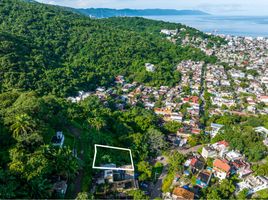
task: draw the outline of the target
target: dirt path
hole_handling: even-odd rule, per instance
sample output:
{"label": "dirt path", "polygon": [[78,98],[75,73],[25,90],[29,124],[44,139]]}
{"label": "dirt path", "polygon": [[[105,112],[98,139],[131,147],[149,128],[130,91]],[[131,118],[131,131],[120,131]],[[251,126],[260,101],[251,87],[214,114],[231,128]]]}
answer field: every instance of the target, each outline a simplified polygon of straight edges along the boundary
{"label": "dirt path", "polygon": [[[74,191],[72,195],[73,198],[76,198],[78,194],[78,193],[82,191],[82,182],[84,174],[84,170],[83,168],[77,173],[79,173],[76,177],[74,183]],[[71,133],[73,133],[76,138],[76,142],[80,142],[81,140],[81,131],[78,129],[72,126],[68,128]],[[83,151],[79,151],[81,152],[77,152],[78,157],[82,160],[84,160],[84,155]],[[84,149],[83,144],[82,142],[81,145],[81,149]]]}
{"label": "dirt path", "polygon": [[[162,197],[162,193],[161,188],[162,190],[162,185],[163,181],[167,175],[168,171],[168,167],[167,158],[163,156],[165,158],[162,160],[157,162],[161,162],[162,163],[164,167],[162,173],[156,183],[151,186],[151,196],[150,194],[151,199],[155,199],[157,197]],[[189,153],[193,153],[198,151],[197,150],[203,145],[199,145],[192,147],[188,149],[176,149],[172,151],[177,151],[182,154],[185,155]]]}

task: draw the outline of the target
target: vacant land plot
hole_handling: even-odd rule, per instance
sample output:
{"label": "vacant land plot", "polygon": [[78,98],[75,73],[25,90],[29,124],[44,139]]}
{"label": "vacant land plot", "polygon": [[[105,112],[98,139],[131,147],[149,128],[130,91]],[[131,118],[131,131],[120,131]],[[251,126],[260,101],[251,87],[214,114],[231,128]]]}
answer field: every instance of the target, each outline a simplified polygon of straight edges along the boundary
{"label": "vacant land plot", "polygon": [[116,147],[101,145],[95,145],[95,152],[94,157],[93,168],[100,169],[112,169],[129,170],[133,171],[134,170],[132,157],[131,150],[129,149],[124,148]]}

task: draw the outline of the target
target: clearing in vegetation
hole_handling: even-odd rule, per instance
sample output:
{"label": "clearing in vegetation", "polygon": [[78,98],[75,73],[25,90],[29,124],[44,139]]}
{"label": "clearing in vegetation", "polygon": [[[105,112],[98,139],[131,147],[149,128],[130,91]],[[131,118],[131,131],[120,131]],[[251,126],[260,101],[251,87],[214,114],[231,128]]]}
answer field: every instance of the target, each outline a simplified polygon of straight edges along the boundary
{"label": "clearing in vegetation", "polygon": [[106,169],[117,170],[134,171],[134,168],[132,154],[130,149],[117,147],[101,145],[95,144],[95,150],[93,164],[92,168],[97,169]]}

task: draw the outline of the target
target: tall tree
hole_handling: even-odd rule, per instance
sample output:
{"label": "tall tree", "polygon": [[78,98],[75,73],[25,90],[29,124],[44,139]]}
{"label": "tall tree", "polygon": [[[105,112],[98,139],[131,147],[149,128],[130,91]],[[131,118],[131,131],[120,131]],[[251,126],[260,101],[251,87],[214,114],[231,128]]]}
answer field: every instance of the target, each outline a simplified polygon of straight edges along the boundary
{"label": "tall tree", "polygon": [[161,151],[162,150],[167,147],[167,144],[164,138],[164,135],[159,130],[150,128],[152,129],[149,129],[146,135],[146,136],[148,143],[149,149],[154,153],[159,154]]}
{"label": "tall tree", "polygon": [[54,168],[51,168],[56,174],[61,175],[68,179],[72,179],[74,178],[77,171],[78,171],[79,167],[78,159],[77,158],[73,156],[73,154],[72,150],[68,147],[65,146],[61,148],[56,147],[52,146],[46,146],[44,147],[45,153],[45,155],[51,163],[51,166]]}
{"label": "tall tree", "polygon": [[168,158],[169,166],[170,164],[170,169],[171,171],[175,171],[176,172],[182,168],[182,164],[185,160],[185,159],[184,155],[176,151],[172,153],[171,153]]}
{"label": "tall tree", "polygon": [[92,128],[94,128],[99,131],[106,126],[106,121],[101,117],[94,117],[90,118],[87,120],[89,124]]}
{"label": "tall tree", "polygon": [[151,178],[152,174],[152,167],[149,163],[145,161],[140,161],[142,162],[139,162],[137,166],[138,167],[138,171],[142,174],[139,176],[139,180],[142,181],[149,180]]}
{"label": "tall tree", "polygon": [[36,125],[34,121],[29,115],[25,114],[22,114],[17,116],[16,115],[14,123],[11,125],[11,129],[13,132],[13,136],[16,138],[20,138],[18,137],[24,136],[31,132],[33,132],[35,125]]}

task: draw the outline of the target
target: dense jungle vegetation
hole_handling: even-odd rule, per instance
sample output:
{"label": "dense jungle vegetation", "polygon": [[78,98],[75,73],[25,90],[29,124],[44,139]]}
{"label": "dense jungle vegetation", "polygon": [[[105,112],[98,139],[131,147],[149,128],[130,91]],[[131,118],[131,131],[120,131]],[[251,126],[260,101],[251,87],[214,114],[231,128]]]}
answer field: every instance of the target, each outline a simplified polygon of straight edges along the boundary
{"label": "dense jungle vegetation", "polygon": [[[181,74],[176,69],[176,64],[182,60],[189,59],[214,63],[217,58],[207,56],[200,50],[187,45],[183,47],[178,43],[174,44],[159,34],[161,29],[186,29],[184,34],[197,35],[212,42],[218,43],[219,38],[208,36],[194,29],[178,24],[167,23],[138,18],[91,19],[72,10],[59,7],[17,0],[0,0],[0,6],[0,153],[0,198],[59,198],[52,190],[54,183],[58,180],[68,180],[68,186],[67,197],[72,199],[78,187],[79,191],[89,191],[93,173],[91,169],[95,143],[128,147],[132,149],[135,164],[139,169],[143,179],[150,178],[150,173],[145,173],[148,163],[144,162],[166,147],[163,134],[163,127],[159,127],[158,118],[153,112],[138,106],[129,108],[124,111],[115,109],[115,103],[113,99],[107,99],[108,105],[104,105],[98,98],[91,97],[77,104],[67,101],[65,97],[76,95],[79,90],[90,91],[99,86],[108,86],[112,84],[116,75],[124,75],[128,81],[135,81],[154,86],[166,85],[173,86],[180,81]],[[63,149],[51,145],[51,138],[58,131],[63,131],[65,138]],[[155,64],[157,68],[155,73],[150,73],[146,71],[144,66],[147,62]],[[77,186],[76,177],[83,170],[81,186]]]}
{"label": "dense jungle vegetation", "polygon": [[[15,89],[26,90],[34,90],[41,94],[54,94],[58,96],[64,96],[73,95],[80,90],[88,91],[93,89],[98,85],[108,86],[113,80],[115,76],[119,74],[126,76],[128,80],[140,82],[155,86],[166,85],[172,86],[180,81],[180,72],[176,71],[175,65],[180,61],[185,59],[202,60],[209,62],[215,62],[215,58],[207,56],[199,50],[188,46],[184,47],[172,43],[162,37],[159,33],[162,28],[186,28],[189,34],[199,34],[203,37],[210,37],[198,31],[181,25],[154,21],[140,18],[91,19],[71,11],[54,6],[45,5],[37,3],[28,3],[17,0],[2,0],[0,7],[1,18],[0,23],[0,62],[0,81],[1,91],[9,91]],[[144,65],[148,62],[154,64],[158,67],[155,73],[146,72]]]}

